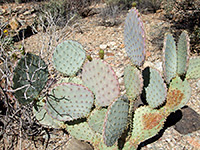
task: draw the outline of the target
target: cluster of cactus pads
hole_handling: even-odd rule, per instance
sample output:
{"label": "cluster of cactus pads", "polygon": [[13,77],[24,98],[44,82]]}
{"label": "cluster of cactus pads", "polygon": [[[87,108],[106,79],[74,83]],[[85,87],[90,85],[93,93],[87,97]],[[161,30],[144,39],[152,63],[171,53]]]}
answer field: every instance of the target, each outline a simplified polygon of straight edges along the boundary
{"label": "cluster of cactus pads", "polygon": [[[130,58],[131,64],[125,67],[124,72],[124,82],[126,90],[126,94],[120,97],[120,90],[118,81],[114,71],[104,60],[104,52],[101,50],[99,54],[101,59],[93,59],[86,60],[86,55],[84,49],[77,41],[67,40],[57,46],[53,54],[53,62],[55,69],[67,76],[67,78],[63,78],[57,81],[57,83],[51,87],[45,97],[40,97],[33,110],[36,118],[42,125],[55,128],[64,128],[75,138],[92,143],[95,149],[115,149],[119,149],[122,136],[126,135],[122,148],[126,150],[132,149],[136,149],[140,143],[156,135],[163,127],[166,119],[168,115],[184,106],[190,98],[191,94],[191,89],[187,80],[193,78],[199,78],[200,70],[200,58],[189,58],[189,39],[186,31],[183,31],[178,41],[177,48],[173,37],[169,32],[165,35],[163,51],[163,73],[151,67],[142,68],[145,58],[145,34],[142,21],[137,10],[134,8],[129,12],[125,21],[125,28],[124,32],[125,42],[125,47],[127,54]],[[47,67],[42,59],[38,56],[28,53],[25,57],[21,58],[14,71],[13,84],[13,88],[17,90],[15,94],[16,98],[23,104],[29,103],[38,97],[48,78],[48,72]],[[133,112],[134,101],[140,97],[143,98],[149,104],[138,108]],[[75,75],[82,67],[82,72],[79,77]],[[24,86],[21,91],[17,89]]]}

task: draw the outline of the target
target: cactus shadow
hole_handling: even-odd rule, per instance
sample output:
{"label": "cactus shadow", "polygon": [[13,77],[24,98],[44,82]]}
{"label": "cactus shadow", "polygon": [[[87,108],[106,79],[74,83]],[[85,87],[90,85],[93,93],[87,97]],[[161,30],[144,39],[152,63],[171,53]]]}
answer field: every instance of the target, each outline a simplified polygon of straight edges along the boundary
{"label": "cactus shadow", "polygon": [[148,104],[146,100],[146,95],[145,88],[147,88],[150,82],[150,67],[146,67],[143,71],[142,69],[143,84],[143,88],[141,96],[141,101],[142,99],[143,104],[147,105]]}
{"label": "cactus shadow", "polygon": [[141,150],[141,148],[147,145],[157,141],[158,140],[162,137],[166,129],[172,126],[173,126],[182,119],[182,114],[181,110],[177,110],[176,112],[172,113],[168,116],[164,125],[163,129],[160,130],[158,134],[151,138],[139,144],[137,150]]}

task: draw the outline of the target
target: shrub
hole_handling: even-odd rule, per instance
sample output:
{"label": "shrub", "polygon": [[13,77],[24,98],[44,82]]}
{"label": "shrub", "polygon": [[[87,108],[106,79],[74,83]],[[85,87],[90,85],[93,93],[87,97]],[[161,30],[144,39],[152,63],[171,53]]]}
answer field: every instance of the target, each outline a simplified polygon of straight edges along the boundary
{"label": "shrub", "polygon": [[177,30],[182,30],[184,29],[189,31],[192,36],[191,39],[191,43],[192,51],[194,52],[197,46],[198,44],[199,46],[199,36],[200,20],[199,15],[200,17],[200,1],[198,0],[191,1],[189,0],[163,0],[163,8],[165,9],[166,13],[166,18],[170,19],[174,25],[173,27]]}

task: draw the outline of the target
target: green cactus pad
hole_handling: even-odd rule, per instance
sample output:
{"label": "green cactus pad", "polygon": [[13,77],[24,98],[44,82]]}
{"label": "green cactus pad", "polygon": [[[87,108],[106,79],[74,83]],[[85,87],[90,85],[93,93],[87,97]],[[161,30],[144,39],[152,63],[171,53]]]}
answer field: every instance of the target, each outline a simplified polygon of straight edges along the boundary
{"label": "green cactus pad", "polygon": [[169,113],[174,112],[179,109],[186,105],[186,104],[190,98],[191,94],[191,88],[187,80],[183,81],[179,78],[181,77],[177,77],[175,78],[174,78],[170,84],[170,85],[167,95],[167,101],[165,106],[164,107],[166,108]]}
{"label": "green cactus pad", "polygon": [[133,120],[133,129],[132,133],[133,145],[139,145],[139,143],[144,141],[154,136],[163,128],[166,117],[163,112],[156,109],[152,109],[151,107],[147,106],[143,106],[136,109]]}
{"label": "green cactus pad", "polygon": [[128,65],[124,70],[124,81],[126,90],[126,94],[129,98],[134,99],[141,93],[143,86],[143,80],[141,72],[134,66]]}
{"label": "green cactus pad", "polygon": [[165,79],[169,84],[170,80],[176,76],[177,62],[177,58],[176,47],[175,42],[173,36],[169,33],[168,32],[165,36],[164,42],[163,53],[164,57],[163,55],[163,66]]}
{"label": "green cactus pad", "polygon": [[194,58],[190,58],[189,63],[189,64],[186,76],[187,79],[195,79],[200,78],[200,57],[192,57]]}
{"label": "green cactus pad", "polygon": [[103,125],[105,117],[107,111],[108,110],[104,108],[100,110],[96,109],[94,109],[91,113],[88,119],[88,123],[92,130],[98,133],[102,134],[103,129]]}
{"label": "green cactus pad", "polygon": [[138,145],[135,143],[133,138],[131,136],[130,138],[125,144],[123,148],[123,150],[137,150]]}
{"label": "green cactus pad", "polygon": [[178,75],[182,75],[185,74],[185,73],[187,69],[187,65],[189,58],[189,39],[188,35],[186,31],[183,31],[180,36],[179,38],[177,52],[177,71]]}
{"label": "green cactus pad", "polygon": [[49,115],[56,119],[60,121],[69,121],[80,118],[87,117],[90,112],[91,108],[92,108],[93,104],[94,97],[92,92],[87,88],[81,85],[76,84],[72,83],[62,83],[54,86],[50,92],[46,104],[46,108]]}
{"label": "green cactus pad", "polygon": [[120,97],[111,104],[108,109],[104,123],[103,135],[104,143],[109,147],[113,145],[118,139],[122,134],[127,126],[128,121],[129,105],[128,99],[123,97]]}
{"label": "green cactus pad", "polygon": [[81,67],[86,57],[85,51],[84,50],[82,46],[82,45],[75,41],[70,40],[66,40],[58,45],[55,50],[53,54],[53,63],[56,69],[57,70],[66,75],[71,76],[75,75]]}
{"label": "green cactus pad", "polygon": [[143,24],[139,16],[140,16],[138,12],[134,7],[133,9],[131,9],[126,18],[125,22],[124,35],[124,39],[125,47],[127,54],[130,58],[133,64],[139,66],[141,66],[143,63],[145,59],[145,35],[144,31]]}
{"label": "green cactus pad", "polygon": [[96,134],[92,141],[91,142],[95,150],[118,150],[118,148],[117,144],[112,145],[114,146],[108,147],[104,144],[102,135]]}
{"label": "green cactus pad", "polygon": [[89,62],[88,62],[83,66],[82,79],[84,83],[94,94],[96,99],[95,101],[95,105],[98,106],[108,106],[114,100],[118,97],[120,93],[119,88],[119,84],[116,76],[114,72],[110,66],[106,63],[103,61],[99,59],[94,59],[93,61]]}
{"label": "green cactus pad", "polygon": [[155,108],[159,106],[165,102],[167,93],[167,89],[163,79],[161,75],[156,69],[150,68],[150,82],[147,88],[145,88],[146,94],[146,99],[150,107]]}
{"label": "green cactus pad", "polygon": [[72,136],[79,140],[90,141],[92,141],[93,137],[94,139],[95,134],[89,126],[87,122],[83,122],[78,124],[72,125],[67,125],[67,129],[66,127],[67,130],[70,134]]}
{"label": "green cactus pad", "polygon": [[[42,102],[42,100],[38,102],[37,101],[37,106],[35,107],[33,109],[33,113],[36,118],[39,122],[41,124],[45,126],[57,129],[63,128],[62,127],[64,124],[64,122],[56,120],[57,119],[54,119],[47,113],[44,105],[45,103]],[[37,107],[37,110],[36,108]]]}
{"label": "green cactus pad", "polygon": [[26,55],[21,58],[17,64],[17,65],[14,70],[13,83],[13,89],[21,88],[22,87],[27,85],[28,86],[20,90],[17,90],[14,94],[20,103],[25,104],[29,103],[38,97],[39,94],[44,87],[48,79],[48,71],[47,66],[43,60],[38,56],[30,53],[27,53]]}

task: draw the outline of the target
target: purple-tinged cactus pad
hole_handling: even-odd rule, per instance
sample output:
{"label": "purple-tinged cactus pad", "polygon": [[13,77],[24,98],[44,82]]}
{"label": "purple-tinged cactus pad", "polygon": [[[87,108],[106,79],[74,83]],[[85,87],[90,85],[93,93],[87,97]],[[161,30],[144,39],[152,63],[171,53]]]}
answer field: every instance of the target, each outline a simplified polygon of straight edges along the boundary
{"label": "purple-tinged cactus pad", "polygon": [[120,93],[119,88],[119,84],[116,76],[114,72],[110,66],[108,64],[103,61],[98,59],[95,59],[90,62],[88,62],[83,66],[82,79],[84,83],[94,94],[96,99],[95,101],[95,105],[100,107],[103,106],[107,106],[118,97]]}
{"label": "purple-tinged cactus pad", "polygon": [[70,121],[88,116],[93,105],[93,103],[94,97],[92,92],[87,88],[82,85],[75,84],[71,83],[60,83],[62,84],[55,85],[50,92],[46,103],[46,108],[49,115],[58,120],[63,121]]}
{"label": "purple-tinged cactus pad", "polygon": [[163,111],[151,108],[152,107],[147,106],[143,106],[136,109],[133,120],[133,126],[132,137],[131,137],[133,141],[133,145],[140,145],[138,144],[154,136],[163,128],[165,120],[166,120],[166,116],[164,115]]}
{"label": "purple-tinged cactus pad", "polygon": [[141,72],[134,66],[128,65],[124,70],[124,81],[126,90],[126,94],[129,98],[134,99],[141,93],[143,86],[143,80]]}
{"label": "purple-tinged cactus pad", "polygon": [[169,33],[168,32],[165,36],[164,42],[163,53],[163,66],[165,79],[169,84],[170,80],[176,76],[177,64],[177,58],[176,47],[175,42],[173,36]]}
{"label": "purple-tinged cactus pad", "polygon": [[99,110],[98,109],[94,109],[91,113],[88,119],[88,123],[92,130],[98,133],[102,134],[103,129],[103,125],[107,110],[108,109],[104,108]]}
{"label": "purple-tinged cactus pad", "polygon": [[150,82],[147,88],[145,88],[146,94],[146,99],[150,107],[155,108],[159,106],[165,102],[167,93],[167,89],[163,79],[161,75],[156,69],[150,68]]}
{"label": "purple-tinged cactus pad", "polygon": [[174,112],[179,109],[186,105],[191,96],[191,89],[190,85],[187,80],[182,81],[180,78],[181,77],[176,76],[178,77],[174,78],[170,84],[170,85],[167,95],[167,101],[165,106],[164,106],[165,108],[169,113]]}
{"label": "purple-tinged cactus pad", "polygon": [[89,126],[87,122],[83,122],[78,124],[72,125],[67,125],[67,129],[66,127],[67,130],[70,134],[72,136],[79,140],[90,141],[94,138],[95,134]]}
{"label": "purple-tinged cactus pad", "polygon": [[85,52],[82,46],[82,45],[75,41],[70,40],[66,40],[58,45],[55,50],[53,54],[53,63],[56,69],[57,70],[66,75],[72,76],[76,74],[81,67],[86,57]]}
{"label": "purple-tinged cactus pad", "polygon": [[132,9],[131,9],[126,18],[125,22],[124,35],[124,39],[125,47],[127,54],[130,58],[132,63],[135,65],[139,66],[143,66],[142,65],[145,59],[145,35],[144,31],[143,24],[139,16],[139,15],[138,11],[134,8]]}
{"label": "purple-tinged cactus pad", "polygon": [[120,97],[111,104],[108,109],[104,123],[103,134],[104,143],[109,147],[113,145],[115,145],[114,144],[122,134],[126,128],[127,126],[128,121],[129,105],[128,99],[123,97]]}
{"label": "purple-tinged cactus pad", "polygon": [[189,63],[189,64],[186,76],[187,79],[195,79],[200,78],[200,57],[192,57],[194,58],[190,58]]}
{"label": "purple-tinged cactus pad", "polygon": [[190,49],[189,39],[188,35],[186,31],[183,31],[180,36],[179,39],[177,47],[177,71],[178,75],[182,75],[185,74],[186,70],[187,70],[187,66],[189,59],[189,47]]}

